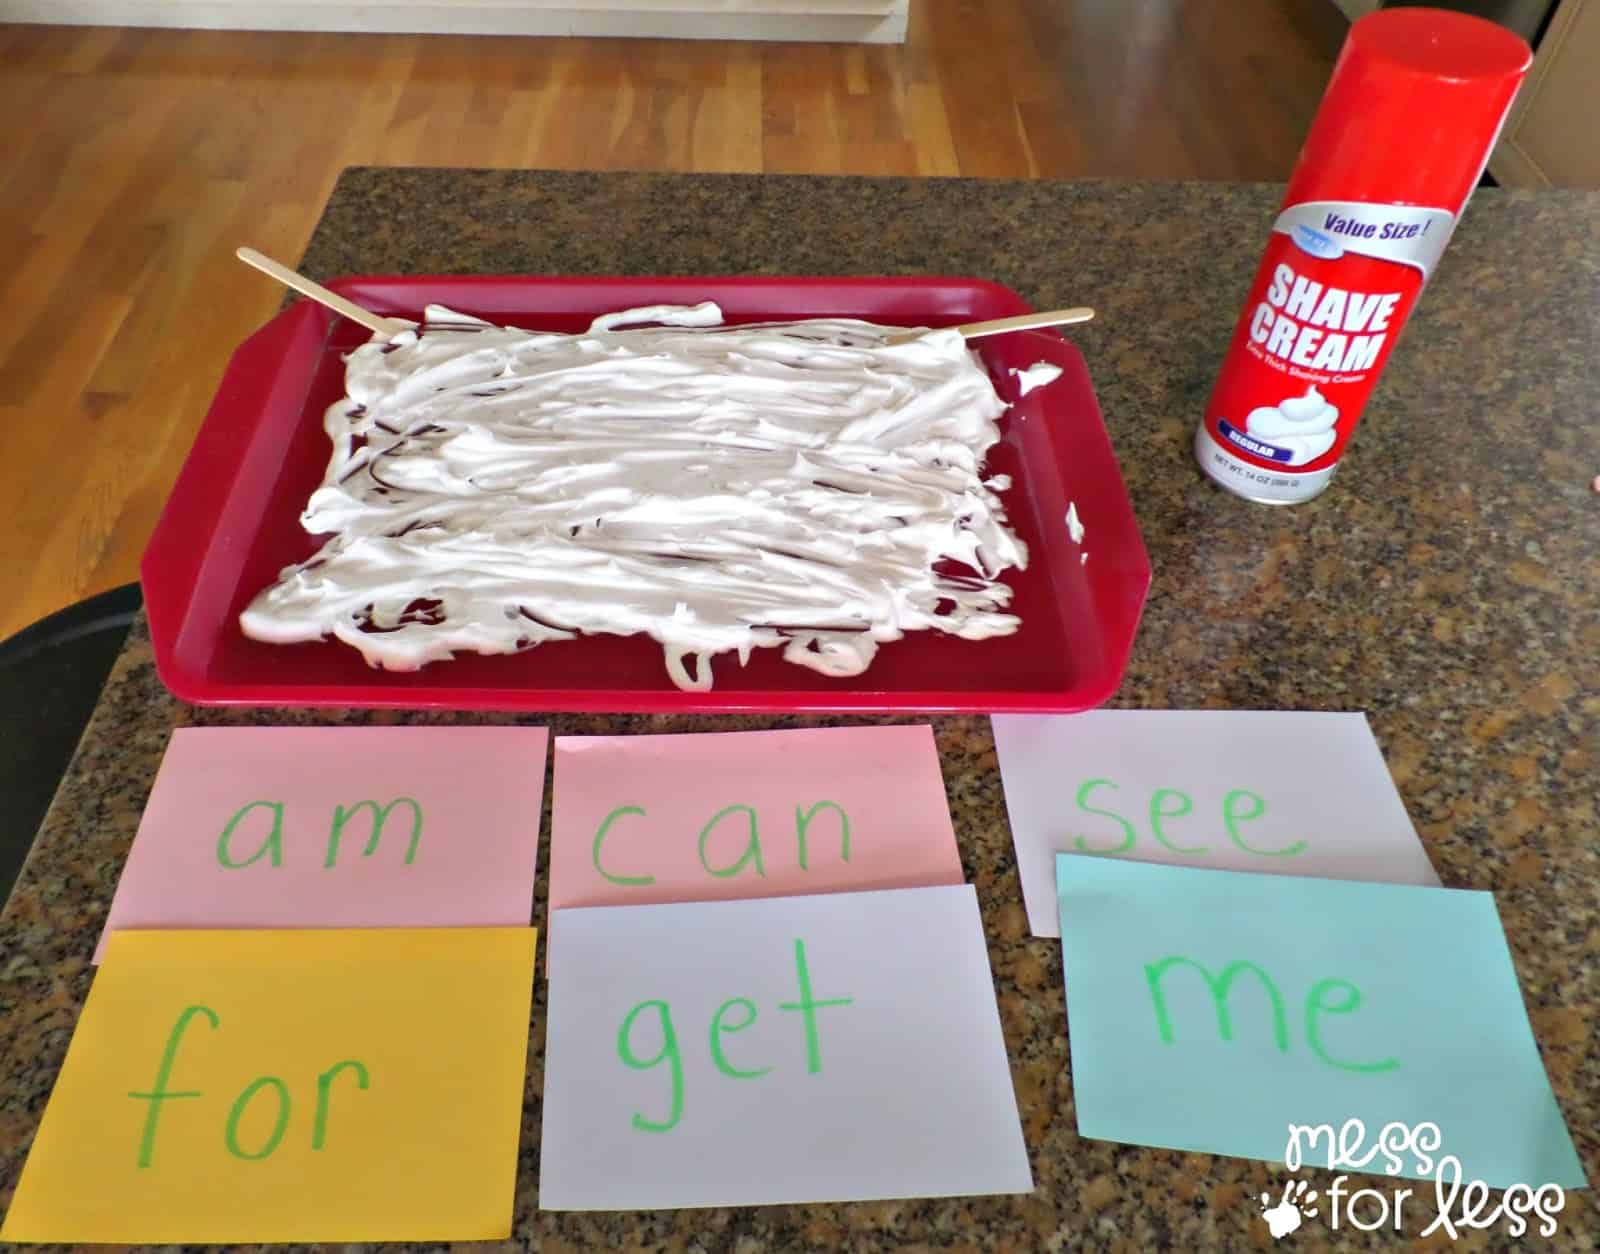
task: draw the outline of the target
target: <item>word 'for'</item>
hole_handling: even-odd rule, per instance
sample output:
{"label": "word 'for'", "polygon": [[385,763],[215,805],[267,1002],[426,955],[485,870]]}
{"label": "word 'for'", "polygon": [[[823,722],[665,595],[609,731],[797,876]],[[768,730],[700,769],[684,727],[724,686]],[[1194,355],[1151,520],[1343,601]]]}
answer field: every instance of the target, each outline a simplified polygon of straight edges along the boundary
{"label": "word 'for'", "polygon": [[[229,1155],[252,1162],[270,1157],[282,1142],[290,1123],[292,1103],[289,1087],[280,1076],[262,1075],[246,1085],[231,1104],[223,1126],[223,1143]],[[168,1035],[151,1089],[128,1093],[129,1098],[147,1103],[137,1159],[138,1168],[150,1168],[154,1162],[158,1128],[163,1106],[168,1101],[203,1098],[200,1090],[178,1090],[169,1088],[183,1036],[194,1018],[203,1017],[213,1031],[221,1028],[221,1020],[214,1010],[202,1004],[191,1004],[180,1013]],[[337,1077],[349,1071],[358,1090],[367,1091],[371,1079],[367,1068],[362,1062],[350,1058],[336,1063],[317,1077],[315,1105],[309,1143],[313,1151],[322,1151],[327,1141],[332,1088]],[[258,1096],[270,1093],[275,1107],[269,1131],[253,1148],[247,1148],[241,1140],[241,1124]]]}

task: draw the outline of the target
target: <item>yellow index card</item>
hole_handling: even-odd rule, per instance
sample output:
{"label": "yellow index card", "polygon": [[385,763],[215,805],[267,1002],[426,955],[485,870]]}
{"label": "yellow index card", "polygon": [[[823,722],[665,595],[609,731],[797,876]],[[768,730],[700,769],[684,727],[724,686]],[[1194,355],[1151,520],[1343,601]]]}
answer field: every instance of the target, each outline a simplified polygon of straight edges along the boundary
{"label": "yellow index card", "polygon": [[119,932],[111,937],[0,1234],[6,1241],[172,1243],[490,1239],[510,1234],[526,1065],[536,931],[530,928]]}

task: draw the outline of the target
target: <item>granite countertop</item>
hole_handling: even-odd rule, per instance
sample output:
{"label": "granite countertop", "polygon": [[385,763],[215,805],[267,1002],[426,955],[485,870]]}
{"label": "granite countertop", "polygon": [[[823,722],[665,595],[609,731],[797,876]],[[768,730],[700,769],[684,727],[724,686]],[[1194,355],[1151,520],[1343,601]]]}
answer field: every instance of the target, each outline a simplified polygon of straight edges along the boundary
{"label": "granite countertop", "polygon": [[[1600,613],[1600,499],[1589,486],[1600,467],[1600,193],[1480,191],[1379,385],[1339,477],[1318,501],[1281,510],[1228,497],[1200,475],[1189,445],[1280,195],[1278,186],[351,169],[342,176],[303,260],[308,273],[957,274],[994,278],[1041,308],[1092,303],[1098,319],[1077,330],[1149,549],[1155,582],[1117,707],[1365,709],[1443,883],[1495,892],[1543,1058],[1589,1176],[1600,1173],[1600,840]],[[541,1214],[535,1206],[546,985],[537,983],[513,1242],[524,1248],[898,1248],[911,1244],[999,1250],[1269,1248],[1254,1198],[1282,1172],[1262,1163],[1081,1140],[1076,1136],[1058,943],[1028,938],[989,724],[983,717],[933,718],[966,873],[979,895],[1036,1188],[1031,1196],[605,1215]],[[141,623],[130,636],[0,923],[0,1179],[8,1201],[91,980],[90,955],[171,728],[260,723],[545,722],[558,734],[804,726],[874,719],[441,715],[188,708],[161,688]],[[1600,1231],[1589,1193],[1570,1194],[1553,1247],[1592,1249]],[[1297,1251],[1401,1242],[1309,1225],[1293,1238]],[[1511,1247],[1503,1227],[1471,1236],[1472,1248]]]}

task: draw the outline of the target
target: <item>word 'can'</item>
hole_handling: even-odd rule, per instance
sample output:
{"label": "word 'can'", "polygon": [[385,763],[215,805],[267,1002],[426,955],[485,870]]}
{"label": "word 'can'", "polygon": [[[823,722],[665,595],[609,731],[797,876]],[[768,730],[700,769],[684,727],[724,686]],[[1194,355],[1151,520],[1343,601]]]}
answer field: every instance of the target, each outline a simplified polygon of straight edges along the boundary
{"label": "word 'can'", "polygon": [[1525,41],[1483,18],[1426,8],[1380,10],[1354,22],[1291,177],[1285,197],[1195,440],[1196,457],[1207,475],[1233,492],[1267,504],[1310,500],[1330,483],[1370,393],[1485,166],[1533,55]]}

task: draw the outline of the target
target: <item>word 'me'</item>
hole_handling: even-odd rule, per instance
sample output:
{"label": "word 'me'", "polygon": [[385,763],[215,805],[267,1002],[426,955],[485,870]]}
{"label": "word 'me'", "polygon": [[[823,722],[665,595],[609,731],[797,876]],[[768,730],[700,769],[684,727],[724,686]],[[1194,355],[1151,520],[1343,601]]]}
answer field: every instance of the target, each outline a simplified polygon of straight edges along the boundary
{"label": "word 'me'", "polygon": [[[622,1020],[616,1039],[616,1051],[624,1066],[644,1072],[665,1064],[670,1076],[670,1102],[665,1118],[653,1119],[637,1112],[632,1116],[632,1126],[641,1132],[664,1133],[677,1126],[682,1117],[685,1097],[684,1061],[669,1002],[653,998],[636,1004]],[[710,1059],[717,1072],[732,1081],[755,1080],[772,1072],[773,1066],[743,1066],[728,1056],[730,1047],[723,1038],[754,1026],[760,1011],[749,997],[736,996],[724,1001],[710,1017],[706,1038]],[[815,998],[803,938],[793,941],[798,993],[797,1001],[778,1003],[777,1011],[799,1014],[806,1042],[808,1074],[821,1074],[823,1067],[817,1012],[823,1009],[853,1005],[852,997]],[[635,1026],[643,1015],[654,1019],[661,1044],[652,1057],[641,1057],[634,1044]]]}
{"label": "word 'me'", "polygon": [[[1249,789],[1238,788],[1228,791],[1220,802],[1220,817],[1227,841],[1244,852],[1265,857],[1292,856],[1304,852],[1309,843],[1298,839],[1271,849],[1248,842],[1240,828],[1264,818],[1268,810],[1264,798]],[[1176,788],[1156,788],[1150,793],[1144,814],[1150,835],[1163,847],[1175,853],[1195,856],[1212,851],[1207,843],[1180,843],[1169,827],[1173,822],[1195,812],[1193,798]],[[1134,849],[1140,832],[1133,821],[1105,805],[1091,804],[1091,800],[1110,802],[1102,791],[1117,792],[1120,786],[1107,778],[1092,778],[1083,782],[1074,796],[1078,811],[1111,819],[1122,832],[1120,841],[1096,845],[1080,834],[1073,843],[1082,852],[1117,854]]]}
{"label": "word 'me'", "polygon": [[[1230,961],[1218,975],[1196,960],[1175,954],[1143,967],[1158,1034],[1164,1044],[1176,1043],[1164,982],[1175,967],[1195,971],[1204,980],[1214,1004],[1220,1040],[1233,1041],[1233,1022],[1229,999],[1236,978],[1245,972],[1255,977],[1266,994],[1271,1007],[1273,1036],[1278,1051],[1289,1054],[1291,1047],[1289,1020],[1283,995],[1268,973],[1255,963],[1241,960]],[[1311,985],[1304,999],[1304,1034],[1309,1051],[1324,1064],[1344,1071],[1371,1074],[1393,1071],[1401,1065],[1395,1057],[1369,1061],[1355,1061],[1333,1057],[1323,1043],[1319,1019],[1324,1015],[1350,1015],[1359,1010],[1363,999],[1358,986],[1346,980],[1325,977]]]}
{"label": "word 'me'", "polygon": [[[736,804],[722,807],[705,822],[698,835],[697,848],[700,864],[708,875],[718,878],[734,878],[750,868],[758,877],[767,875],[757,812],[750,805]],[[849,816],[839,804],[823,799],[806,808],[796,805],[794,815],[795,858],[800,870],[809,870],[812,851],[809,842],[812,826],[826,815],[829,834],[837,833],[840,860],[849,863],[851,850],[851,826]],[[621,886],[642,887],[656,883],[654,875],[625,873],[624,869],[608,866],[603,859],[603,846],[615,826],[625,817],[648,818],[647,811],[641,806],[625,805],[612,809],[598,826],[590,849],[595,870],[610,883]],[[735,860],[714,862],[708,847],[716,835],[726,828],[738,836],[742,829],[743,841]]]}
{"label": "word 'me'", "polygon": [[[242,806],[230,818],[221,831],[216,844],[216,860],[226,870],[244,869],[265,860],[272,868],[281,868],[284,862],[284,830],[285,802],[257,799]],[[329,870],[337,865],[341,844],[347,825],[359,815],[365,815],[369,825],[362,856],[370,857],[378,851],[385,826],[397,808],[404,808],[410,819],[410,831],[403,861],[406,866],[412,865],[416,857],[423,829],[423,813],[420,804],[412,797],[398,797],[384,805],[372,800],[361,800],[350,806],[336,805],[331,815],[322,866]],[[265,818],[266,832],[248,856],[240,857],[234,847],[238,829],[262,827]]]}
{"label": "word 'me'", "polygon": [[[223,1143],[230,1156],[253,1162],[270,1157],[282,1141],[290,1124],[292,1101],[289,1087],[280,1076],[263,1075],[248,1083],[231,1103],[223,1127]],[[169,1087],[183,1036],[196,1016],[205,1019],[212,1030],[220,1030],[222,1021],[213,1009],[199,1003],[183,1009],[169,1032],[150,1090],[129,1092],[129,1098],[147,1103],[137,1159],[138,1168],[150,1168],[154,1162],[159,1122],[165,1102],[205,1097],[200,1090],[176,1090]],[[349,1059],[337,1062],[317,1077],[315,1103],[310,1133],[310,1149],[323,1150],[327,1140],[334,1081],[348,1071],[357,1090],[368,1090],[370,1079],[367,1067],[360,1061]],[[275,1106],[272,1125],[264,1138],[250,1148],[243,1144],[240,1126],[258,1095],[270,1094]]]}

